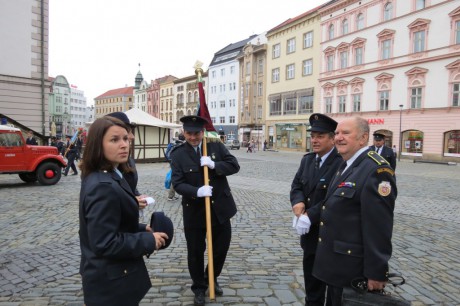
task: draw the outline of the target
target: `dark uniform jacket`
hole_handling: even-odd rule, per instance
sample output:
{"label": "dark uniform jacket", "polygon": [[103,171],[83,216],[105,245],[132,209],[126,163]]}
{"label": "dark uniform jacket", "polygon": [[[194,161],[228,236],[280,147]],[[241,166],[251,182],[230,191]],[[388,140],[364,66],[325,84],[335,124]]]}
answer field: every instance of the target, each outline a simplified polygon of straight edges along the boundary
{"label": "dark uniform jacket", "polygon": [[123,176],[131,188],[131,189],[135,196],[137,196],[141,195],[137,188],[138,180],[138,176],[136,167],[134,159],[131,157],[129,157],[128,162],[129,166],[130,166],[132,171],[123,174]]}
{"label": "dark uniform jacket", "polygon": [[[176,192],[182,195],[183,217],[184,227],[195,228],[202,228],[206,227],[205,209],[205,197],[197,198],[197,190],[204,185],[204,178],[203,167],[200,166],[200,159],[191,145],[185,143],[177,146],[171,151],[171,164],[172,172],[171,181]],[[212,218],[220,224],[228,220],[236,214],[237,210],[226,176],[234,174],[238,172],[240,168],[237,159],[229,153],[228,149],[220,142],[211,142],[207,144],[207,154],[215,163],[215,169],[209,169],[209,185],[213,187],[211,201],[211,212]]]}
{"label": "dark uniform jacket", "polygon": [[38,145],[38,144],[35,138],[33,137],[29,138],[26,139],[26,144],[29,145]]}
{"label": "dark uniform jacket", "polygon": [[[395,171],[396,167],[396,156],[392,148],[385,146],[383,146],[382,150],[383,151],[379,154],[386,159],[386,160]],[[374,146],[370,146],[370,149],[374,151],[376,150],[376,147]]]}
{"label": "dark uniform jacket", "polygon": [[79,212],[80,226],[79,230],[81,253],[80,273],[83,281],[84,299],[86,305],[137,305],[151,287],[151,282],[143,259],[143,255],[150,255],[155,249],[155,240],[152,234],[144,230],[147,225],[138,223],[138,203],[126,181],[114,173],[104,171],[91,173],[83,179],[81,186]]}
{"label": "dark uniform jacket", "polygon": [[[332,179],[335,175],[339,166],[344,161],[335,147],[320,167],[319,171],[315,171],[315,163],[316,153],[311,153],[307,154],[302,158],[300,166],[295,176],[291,186],[290,199],[292,206],[300,202],[304,202],[308,217],[309,215],[309,211],[313,205],[318,203],[325,198],[328,189]],[[316,253],[315,252],[318,239],[319,225],[319,217],[315,219],[309,218],[312,223],[309,233],[301,236],[301,245],[304,251],[310,254]]]}
{"label": "dark uniform jacket", "polygon": [[395,182],[394,171],[382,157],[373,151],[365,151],[333,182],[320,209],[321,213],[320,228],[315,264],[313,270],[313,275],[326,283],[339,287],[349,286],[353,279],[359,277],[365,277],[372,280],[385,281],[388,273],[388,262],[392,253],[392,245],[393,213],[397,191]]}

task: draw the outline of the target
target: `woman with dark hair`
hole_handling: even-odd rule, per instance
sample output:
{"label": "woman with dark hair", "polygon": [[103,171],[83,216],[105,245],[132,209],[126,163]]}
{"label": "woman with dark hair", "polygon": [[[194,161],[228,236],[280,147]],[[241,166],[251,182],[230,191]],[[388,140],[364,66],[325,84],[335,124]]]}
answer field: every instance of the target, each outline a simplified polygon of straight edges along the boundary
{"label": "woman with dark hair", "polygon": [[164,246],[168,237],[165,233],[159,232],[152,233],[151,226],[138,223],[138,203],[130,187],[123,177],[121,170],[128,170],[129,143],[128,138],[128,127],[118,119],[110,117],[104,117],[94,121],[89,130],[87,139],[85,152],[80,167],[82,175],[79,210],[80,228],[79,232],[81,253],[80,273],[82,277],[84,300],[86,306],[97,305],[138,305],[150,288],[151,282],[143,259],[144,255],[148,256],[154,251]]}

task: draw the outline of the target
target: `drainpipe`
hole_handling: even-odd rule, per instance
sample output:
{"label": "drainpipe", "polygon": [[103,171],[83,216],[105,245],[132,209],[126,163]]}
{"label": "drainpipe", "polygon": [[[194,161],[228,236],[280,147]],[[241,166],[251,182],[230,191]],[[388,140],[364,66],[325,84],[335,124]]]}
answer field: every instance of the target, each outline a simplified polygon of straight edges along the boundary
{"label": "drainpipe", "polygon": [[44,72],[45,67],[44,62],[45,62],[44,55],[44,6],[44,0],[41,0],[41,17],[40,15],[41,21],[41,73],[41,86],[42,118],[42,135],[45,136],[45,127],[46,123],[45,118],[45,79],[44,81],[45,74],[45,70]]}

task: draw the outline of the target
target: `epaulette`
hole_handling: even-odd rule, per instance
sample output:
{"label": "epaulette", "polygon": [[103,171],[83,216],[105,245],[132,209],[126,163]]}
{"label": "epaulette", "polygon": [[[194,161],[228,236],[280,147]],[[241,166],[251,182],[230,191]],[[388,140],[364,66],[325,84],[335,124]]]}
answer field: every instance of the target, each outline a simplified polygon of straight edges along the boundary
{"label": "epaulette", "polygon": [[185,141],[179,144],[176,144],[172,147],[170,153],[168,154],[170,154],[175,150],[180,147],[184,145],[186,143]]}
{"label": "epaulette", "polygon": [[379,165],[389,165],[389,164],[385,158],[384,158],[376,152],[374,151],[370,151],[366,154]]}

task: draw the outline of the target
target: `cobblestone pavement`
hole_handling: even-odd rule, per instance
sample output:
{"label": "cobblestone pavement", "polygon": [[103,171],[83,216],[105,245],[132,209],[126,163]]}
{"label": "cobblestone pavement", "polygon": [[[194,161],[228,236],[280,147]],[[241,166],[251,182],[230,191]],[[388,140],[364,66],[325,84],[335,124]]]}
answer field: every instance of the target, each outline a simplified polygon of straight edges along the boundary
{"label": "cobblestone pavement", "polygon": [[[303,305],[302,255],[297,236],[290,226],[292,218],[289,201],[290,185],[303,153],[277,152],[247,153],[242,149],[231,151],[238,157],[241,167],[240,172],[229,179],[239,210],[238,214],[232,219],[233,237],[230,252],[220,280],[225,295],[207,305]],[[80,252],[78,242],[78,199],[80,180],[78,176],[63,177],[56,186],[25,185],[16,175],[0,175],[0,305],[83,305],[83,299],[78,269]],[[414,163],[402,160],[397,166],[397,175],[399,193],[395,212],[394,251],[390,262],[391,270],[403,273],[408,283],[393,290],[393,294],[404,297],[415,305],[458,305],[460,300],[460,166]],[[145,213],[146,220],[153,209],[165,211],[172,219],[177,229],[172,246],[146,259],[153,286],[140,305],[193,305],[193,296],[187,267],[180,201],[167,201],[162,181],[169,167],[166,163],[137,164],[140,178],[139,190],[154,197],[157,203]]]}

